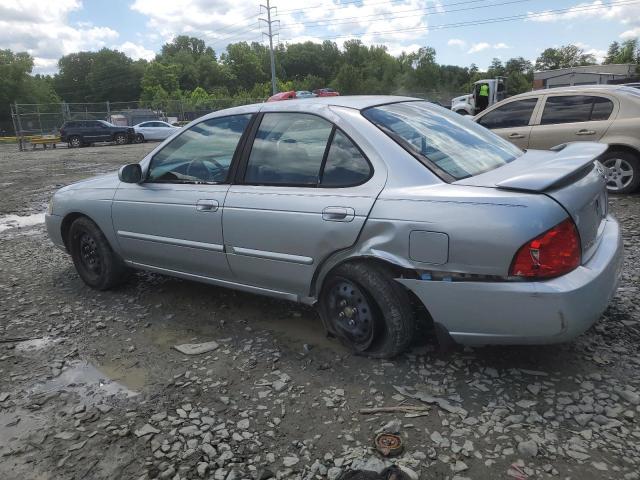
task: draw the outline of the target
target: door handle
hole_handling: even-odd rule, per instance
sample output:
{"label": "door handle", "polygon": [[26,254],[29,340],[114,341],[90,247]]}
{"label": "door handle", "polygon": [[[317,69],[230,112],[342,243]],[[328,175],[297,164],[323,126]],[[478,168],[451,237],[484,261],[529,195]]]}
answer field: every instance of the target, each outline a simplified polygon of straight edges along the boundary
{"label": "door handle", "polygon": [[322,212],[322,216],[323,220],[327,221],[348,222],[352,221],[355,216],[355,212],[353,208],[347,207],[326,207]]}
{"label": "door handle", "polygon": [[596,134],[596,131],[594,130],[581,129],[576,132],[576,135],[592,135]]}
{"label": "door handle", "polygon": [[196,207],[197,211],[206,212],[214,212],[218,210],[219,204],[218,200],[208,199],[197,200]]}
{"label": "door handle", "polygon": [[514,133],[509,134],[508,138],[513,139],[520,139],[525,138],[525,135],[518,133],[514,132]]}

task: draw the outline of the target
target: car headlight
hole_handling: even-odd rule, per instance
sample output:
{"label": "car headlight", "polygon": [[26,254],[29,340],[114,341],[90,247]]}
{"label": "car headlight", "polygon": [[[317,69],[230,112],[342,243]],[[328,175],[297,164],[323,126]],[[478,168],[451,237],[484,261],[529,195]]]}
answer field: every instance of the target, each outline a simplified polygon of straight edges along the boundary
{"label": "car headlight", "polygon": [[54,197],[51,197],[51,198],[48,204],[47,210],[47,214],[51,215],[52,213],[53,215]]}

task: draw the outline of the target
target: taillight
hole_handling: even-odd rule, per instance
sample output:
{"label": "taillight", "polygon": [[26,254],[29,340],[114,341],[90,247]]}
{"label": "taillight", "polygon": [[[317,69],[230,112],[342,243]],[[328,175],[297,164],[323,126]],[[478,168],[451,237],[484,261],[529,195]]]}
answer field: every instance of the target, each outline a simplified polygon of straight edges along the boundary
{"label": "taillight", "polygon": [[567,219],[522,246],[515,255],[509,272],[510,276],[517,276],[529,278],[552,278],[568,273],[579,266],[581,262],[581,250],[579,234],[574,223],[571,218]]}

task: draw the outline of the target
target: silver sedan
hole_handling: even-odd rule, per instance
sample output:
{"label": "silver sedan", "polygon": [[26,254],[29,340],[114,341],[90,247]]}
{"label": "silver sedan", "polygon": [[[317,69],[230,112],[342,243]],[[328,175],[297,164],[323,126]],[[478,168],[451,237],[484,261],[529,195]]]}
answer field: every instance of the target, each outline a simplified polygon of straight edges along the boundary
{"label": "silver sedan", "polygon": [[597,321],[616,289],[622,260],[622,245],[618,222],[608,214],[604,170],[597,160],[608,147],[597,143],[575,143],[549,151],[523,151],[471,121],[434,104],[407,97],[322,97],[251,105],[212,113],[193,122],[136,163],[123,166],[119,172],[66,186],[53,196],[46,219],[50,239],[70,254],[81,279],[99,291],[120,284],[131,269],[140,269],[315,305],[327,330],[355,351],[375,357],[393,357],[409,347],[420,322],[429,322],[438,338],[465,344],[543,344],[571,340]]}
{"label": "silver sedan", "polygon": [[134,126],[136,137],[135,136],[136,141],[140,143],[149,140],[164,140],[180,129],[180,128],[163,121],[156,120],[154,121],[149,121],[140,123]]}

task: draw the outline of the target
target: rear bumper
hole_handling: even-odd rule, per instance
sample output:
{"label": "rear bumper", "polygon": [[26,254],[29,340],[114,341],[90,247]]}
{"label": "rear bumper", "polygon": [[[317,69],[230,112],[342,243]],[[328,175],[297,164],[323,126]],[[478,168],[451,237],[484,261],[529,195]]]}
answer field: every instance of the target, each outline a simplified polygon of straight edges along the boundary
{"label": "rear bumper", "polygon": [[566,275],[548,281],[532,282],[452,282],[397,279],[415,293],[429,311],[434,321],[445,329],[456,342],[469,345],[505,344],[547,344],[568,341],[582,333],[598,320],[616,291],[622,266],[623,250],[619,225],[613,217],[608,217],[598,248],[588,262]]}
{"label": "rear bumper", "polygon": [[63,218],[60,216],[46,213],[45,216],[45,222],[49,238],[56,246],[65,252],[67,252],[67,250],[62,237],[62,233],[61,226]]}

